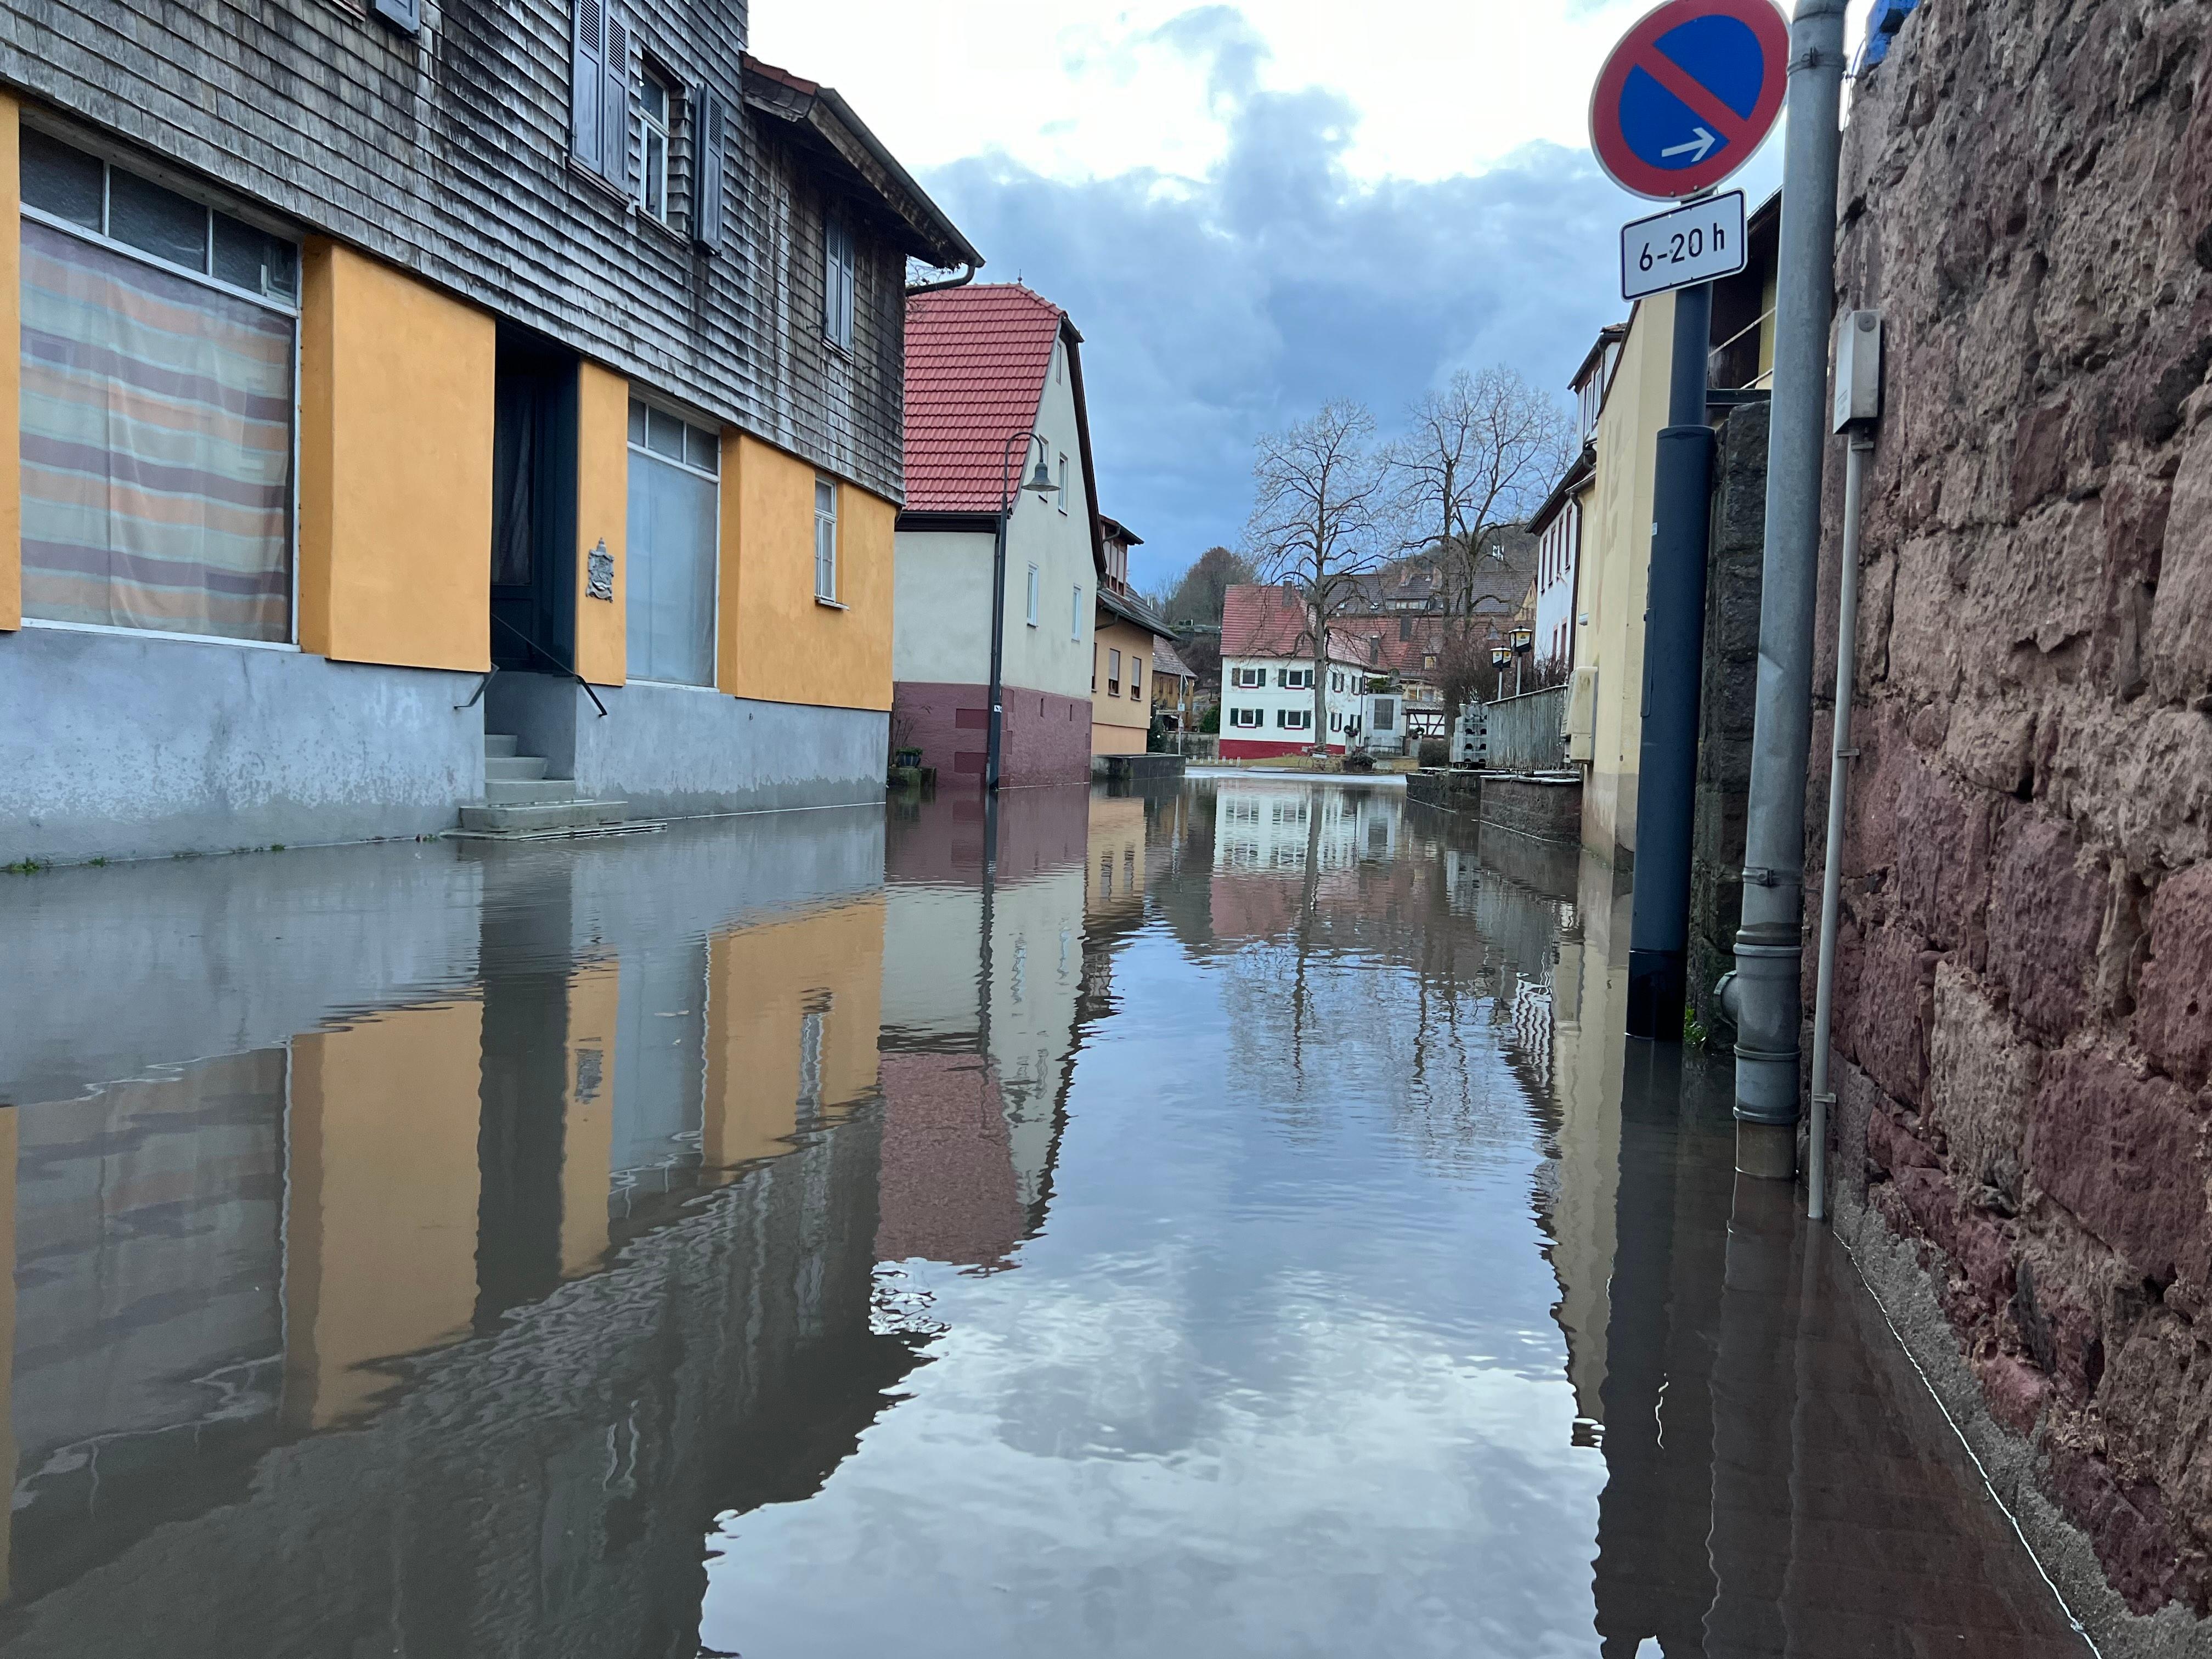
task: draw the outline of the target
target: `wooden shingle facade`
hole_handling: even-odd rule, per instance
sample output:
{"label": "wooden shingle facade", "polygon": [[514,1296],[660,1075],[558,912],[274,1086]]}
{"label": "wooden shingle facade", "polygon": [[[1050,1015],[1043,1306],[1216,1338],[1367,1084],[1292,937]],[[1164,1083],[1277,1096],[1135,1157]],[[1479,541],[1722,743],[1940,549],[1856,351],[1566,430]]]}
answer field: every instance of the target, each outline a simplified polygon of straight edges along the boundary
{"label": "wooden shingle facade", "polygon": [[[903,220],[884,207],[884,170],[864,143],[825,144],[811,125],[748,100],[745,0],[623,0],[608,12],[619,21],[630,77],[649,70],[672,88],[667,224],[641,211],[626,192],[641,163],[636,131],[626,133],[621,190],[575,158],[571,79],[578,10],[596,0],[405,0],[420,15],[414,33],[337,0],[20,0],[0,11],[0,78],[24,94],[24,119],[71,139],[119,142],[131,165],[169,164],[295,234],[321,234],[363,251],[895,501],[902,494],[899,423],[905,255],[951,266],[972,252],[916,191]],[[824,340],[821,277],[824,227],[833,214],[854,224],[855,330],[849,352]],[[700,167],[700,112],[710,98],[727,112],[720,248],[697,243],[690,184]],[[785,76],[765,84],[788,103],[808,101]]]}

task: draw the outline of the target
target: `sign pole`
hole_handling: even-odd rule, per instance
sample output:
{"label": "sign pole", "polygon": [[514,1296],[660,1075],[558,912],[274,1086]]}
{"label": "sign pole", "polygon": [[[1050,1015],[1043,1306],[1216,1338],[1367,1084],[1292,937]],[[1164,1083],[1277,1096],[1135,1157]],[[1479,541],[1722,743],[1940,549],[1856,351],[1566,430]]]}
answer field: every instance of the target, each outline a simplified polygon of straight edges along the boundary
{"label": "sign pole", "polygon": [[1702,283],[1675,289],[1668,425],[1657,434],[1654,489],[1654,523],[1647,582],[1643,705],[1636,819],[1636,853],[1627,1000],[1627,1036],[1652,1041],[1680,1042],[1684,1036],[1689,915],[1714,435],[1706,420],[1712,283]]}

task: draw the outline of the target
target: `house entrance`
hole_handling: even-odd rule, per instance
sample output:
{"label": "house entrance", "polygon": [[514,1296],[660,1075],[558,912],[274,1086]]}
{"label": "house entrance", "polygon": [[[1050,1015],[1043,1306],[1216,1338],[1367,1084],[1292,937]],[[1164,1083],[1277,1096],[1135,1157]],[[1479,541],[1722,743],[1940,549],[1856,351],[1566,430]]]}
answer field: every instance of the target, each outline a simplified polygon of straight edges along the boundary
{"label": "house entrance", "polygon": [[578,362],[574,355],[532,335],[501,329],[496,363],[491,562],[491,661],[501,669],[569,674],[574,661],[576,477],[578,430]]}

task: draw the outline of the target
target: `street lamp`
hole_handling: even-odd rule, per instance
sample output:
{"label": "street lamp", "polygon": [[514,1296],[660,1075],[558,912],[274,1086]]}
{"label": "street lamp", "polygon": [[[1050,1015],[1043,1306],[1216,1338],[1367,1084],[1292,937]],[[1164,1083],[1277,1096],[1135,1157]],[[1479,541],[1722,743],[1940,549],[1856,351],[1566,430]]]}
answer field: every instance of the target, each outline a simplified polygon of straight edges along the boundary
{"label": "street lamp", "polygon": [[1516,675],[1516,696],[1520,695],[1522,690],[1522,658],[1532,652],[1534,639],[1533,629],[1525,627],[1514,629],[1510,632],[1511,648],[1515,656]]}
{"label": "street lamp", "polygon": [[1032,429],[1010,433],[1002,449],[1002,489],[994,547],[989,694],[990,701],[985,781],[986,792],[995,792],[1000,786],[1003,718],[1003,652],[1008,525],[1014,501],[1012,450],[1018,441],[1023,443],[1025,454],[1032,443],[1038,452],[1035,471],[1020,488],[1040,497],[1053,494],[1056,488],[1047,462],[1050,447],[1042,435]]}

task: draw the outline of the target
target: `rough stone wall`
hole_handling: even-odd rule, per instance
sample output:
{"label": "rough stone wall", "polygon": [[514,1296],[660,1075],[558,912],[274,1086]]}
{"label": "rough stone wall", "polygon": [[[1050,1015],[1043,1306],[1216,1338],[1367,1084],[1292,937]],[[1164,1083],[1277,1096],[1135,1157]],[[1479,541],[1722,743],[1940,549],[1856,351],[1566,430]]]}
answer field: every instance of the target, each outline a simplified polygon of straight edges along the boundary
{"label": "rough stone wall", "polygon": [[[2212,356],[2212,9],[2179,0],[1927,0],[1887,64],[1856,86],[1844,161],[1838,303],[1887,313],[1888,402],[1866,499],[1858,732],[1847,835],[1836,1024],[1843,1091],[1838,1170],[1920,1252],[1993,1415],[2029,1441],[2041,1487],[2092,1541],[2114,1589],[2136,1610],[2212,1602],[2212,1228],[2207,1202],[2212,984],[2212,390],[2202,385]],[[1831,685],[1842,455],[1832,447],[1818,686]],[[1808,915],[1816,908],[1828,737],[1816,721],[1808,816]]]}
{"label": "rough stone wall", "polygon": [[1711,1041],[1733,1042],[1732,1027],[1714,992],[1717,981],[1734,966],[1733,943],[1740,926],[1751,744],[1754,720],[1765,518],[1768,407],[1759,403],[1735,407],[1718,426],[1706,580],[1706,603],[1693,836],[1687,972],[1691,1006]]}

